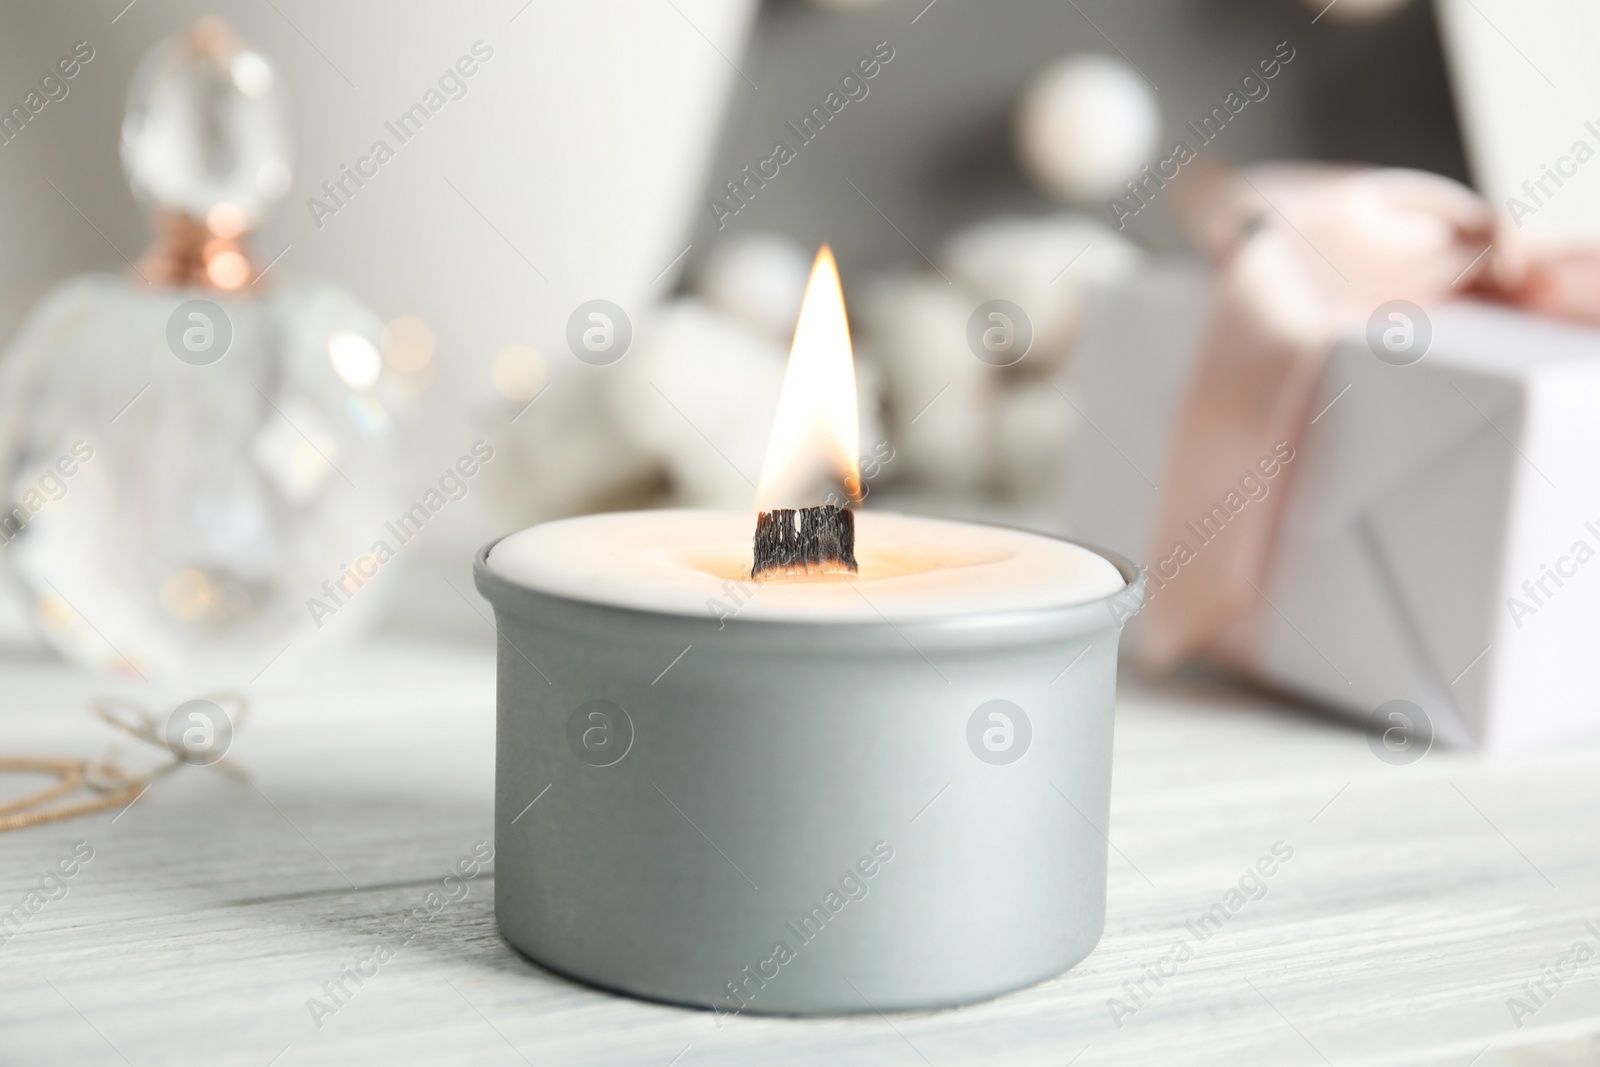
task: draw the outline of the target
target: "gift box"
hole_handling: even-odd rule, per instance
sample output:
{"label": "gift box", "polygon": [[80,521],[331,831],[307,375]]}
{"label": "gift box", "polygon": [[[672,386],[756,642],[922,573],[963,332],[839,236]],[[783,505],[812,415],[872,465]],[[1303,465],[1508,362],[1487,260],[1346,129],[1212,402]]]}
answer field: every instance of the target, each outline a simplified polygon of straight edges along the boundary
{"label": "gift box", "polygon": [[[1600,640],[1600,338],[1600,331],[1494,305],[1458,301],[1430,313],[1431,341],[1422,359],[1405,366],[1378,358],[1364,333],[1343,337],[1325,364],[1302,438],[1276,478],[1260,479],[1267,492],[1288,493],[1258,600],[1229,633],[1254,676],[1356,717],[1388,726],[1391,701],[1409,701],[1425,713],[1419,729],[1450,745],[1512,748],[1600,732],[1588,658]],[[1090,424],[1075,445],[1068,495],[1076,535],[1150,564],[1159,496],[1173,423],[1212,304],[1210,282],[1203,268],[1168,263],[1096,296],[1074,364],[1076,400]]]}

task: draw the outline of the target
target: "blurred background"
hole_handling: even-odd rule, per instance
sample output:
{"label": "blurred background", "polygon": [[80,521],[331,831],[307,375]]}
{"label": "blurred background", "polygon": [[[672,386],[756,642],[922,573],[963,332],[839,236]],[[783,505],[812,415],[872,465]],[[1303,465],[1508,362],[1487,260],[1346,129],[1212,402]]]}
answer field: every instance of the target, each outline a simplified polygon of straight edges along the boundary
{"label": "blurred background", "polygon": [[[118,580],[154,605],[129,626],[217,616],[234,582],[249,605],[281,601],[278,634],[323,632],[313,599],[480,442],[493,454],[362,594],[363,627],[487,639],[481,611],[465,595],[472,551],[493,537],[540,520],[594,510],[671,505],[749,506],[807,267],[822,242],[836,249],[857,342],[868,506],[979,518],[1136,542],[1154,504],[1141,487],[1127,522],[1115,515],[1118,482],[1155,484],[1166,439],[1129,423],[1077,365],[1096,344],[1102,369],[1127,345],[1188,350],[1206,319],[1209,268],[1177,211],[1196,175],[1281,159],[1415,168],[1471,184],[1498,204],[1581,132],[1594,75],[1581,54],[1583,13],[1501,0],[1065,0],[767,0],[422,3],[138,0],[100,5],[8,5],[0,49],[0,103],[24,109],[0,151],[0,196],[10,205],[0,246],[0,334],[13,339],[12,365],[50,366],[51,346],[74,315],[127,316],[129,345],[170,364],[159,326],[181,290],[153,295],[133,273],[163,204],[129,188],[130,96],[142,56],[212,13],[268,64],[288,132],[282,161],[290,176],[243,237],[249,265],[230,300],[270,299],[276,338],[330,310],[298,285],[337,291],[345,342],[279,355],[289,378],[301,358],[350,397],[322,410],[325,432],[308,432],[282,403],[259,412],[263,428],[279,416],[339,475],[267,510],[278,541],[249,583],[208,563]],[[40,650],[41,576],[116,552],[108,540],[55,563],[26,560],[4,603],[6,643]],[[128,423],[108,395],[105,470],[136,456],[162,425],[132,375]],[[1595,175],[1581,172],[1531,222],[1551,234],[1594,231]],[[75,275],[112,274],[159,306],[146,321],[102,293],[64,313],[49,296]],[[271,440],[197,427],[173,448],[251,456],[270,482]],[[43,446],[11,443],[13,492],[33,484]],[[1184,381],[1183,360],[1166,359],[1147,386],[1170,409]],[[995,323],[1024,337],[1020,355],[973,342]],[[86,55],[58,98],[40,82],[71,54]],[[231,518],[205,553],[225,558],[249,538]],[[13,371],[13,402],[27,406],[44,378]],[[104,351],[72,366],[77,381],[125,358]],[[343,479],[363,507],[321,507]],[[179,405],[204,393],[187,379],[163,385]],[[349,477],[329,451],[336,446],[371,477]],[[211,502],[212,514],[243,515],[248,506]],[[1195,160],[1172,160],[1177,142],[1196,146]],[[1158,294],[1130,312],[1128,291]]]}
{"label": "blurred background", "polygon": [[[1600,5],[1554,0],[0,0],[0,833],[2,1061],[276,1063],[436,1059],[440,1062],[895,1062],[1174,1063],[1600,1063],[1595,849],[1600,718],[1590,667],[1600,632],[1600,366]],[[1005,846],[1044,821],[980,825],[985,794],[1049,808],[1070,838],[1108,847],[1105,939],[1072,974],[986,1008],[818,1021],[713,1017],[586,991],[515,957],[495,928],[491,871],[325,1032],[325,1004],[435,903],[442,871],[481,871],[497,803],[503,871],[533,871],[517,842],[540,841],[596,792],[518,795],[520,749],[494,723],[519,712],[521,667],[495,675],[496,620],[473,586],[474,554],[503,535],[550,519],[625,508],[751,508],[808,271],[824,243],[837,257],[855,352],[864,508],[1018,525],[1120,553],[1144,567],[1147,599],[1119,646],[1114,774],[1033,756],[1009,779],[974,745],[984,708],[932,715],[926,740],[806,730],[804,754],[837,751],[813,804],[781,824],[900,788],[906,809],[884,831],[907,856],[965,826]],[[690,886],[702,860],[742,896],[749,806],[641,774],[625,792]],[[687,634],[677,658],[603,696],[641,695],[640,739],[706,677]],[[1054,680],[1014,678],[1041,737],[1080,711],[1056,684],[1088,650],[1062,649]],[[759,729],[695,752],[690,771],[765,745]],[[625,885],[604,898],[637,917],[659,904]],[[709,719],[641,754],[691,753]],[[866,937],[872,975],[905,962]],[[787,892],[751,865],[768,909]],[[585,693],[565,736],[599,714]],[[1097,904],[1096,868],[1071,883]],[[953,671],[952,702],[979,694]]]}

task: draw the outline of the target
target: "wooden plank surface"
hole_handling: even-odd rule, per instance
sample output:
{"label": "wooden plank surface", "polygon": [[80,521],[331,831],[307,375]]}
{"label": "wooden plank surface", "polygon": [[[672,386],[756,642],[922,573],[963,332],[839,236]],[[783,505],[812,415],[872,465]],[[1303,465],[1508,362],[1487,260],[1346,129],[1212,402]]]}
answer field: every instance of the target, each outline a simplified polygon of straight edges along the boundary
{"label": "wooden plank surface", "polygon": [[[94,854],[0,951],[0,1063],[291,1065],[360,1063],[587,1064],[1074,1064],[1500,1065],[1600,1063],[1600,933],[1600,847],[1600,744],[1491,758],[1436,751],[1409,767],[1381,763],[1358,731],[1201,678],[1157,688],[1126,679],[1118,715],[1108,925],[1098,950],[1069,974],[994,1002],[943,1012],[806,1020],[741,1017],[719,1025],[711,1014],[613,997],[549,974],[508,948],[494,928],[492,869],[407,939],[399,924],[492,829],[493,656],[477,649],[391,644],[364,649],[321,671],[264,682],[233,752],[253,773],[249,784],[193,767],[163,779],[129,810],[0,835],[0,914],[22,900],[79,841]],[[81,710],[104,687],[49,662],[0,664],[0,754],[94,755],[109,734]],[[1275,846],[1293,854],[1203,941],[1190,927]],[[393,954],[332,1013],[315,1018],[307,1003],[385,945]],[[1522,987],[1551,968],[1562,979],[1537,1006]],[[1514,1020],[1508,997],[1537,1009]]]}

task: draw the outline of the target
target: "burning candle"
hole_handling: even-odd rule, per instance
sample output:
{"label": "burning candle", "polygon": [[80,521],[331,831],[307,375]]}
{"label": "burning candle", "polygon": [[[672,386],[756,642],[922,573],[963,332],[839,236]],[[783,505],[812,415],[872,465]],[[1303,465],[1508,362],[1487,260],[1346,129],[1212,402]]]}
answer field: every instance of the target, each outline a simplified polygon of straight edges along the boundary
{"label": "burning candle", "polygon": [[[899,620],[1002,611],[1049,609],[1104,598],[1125,587],[1124,578],[1107,558],[1068,542],[1014,530],[890,514],[847,515],[839,526],[849,529],[850,565],[834,555],[784,565],[752,550],[752,531],[779,530],[800,555],[815,549],[803,540],[803,516],[844,510],[822,502],[832,492],[859,499],[857,404],[851,344],[837,268],[826,245],[816,257],[798,320],[778,410],[755,496],[756,515],[706,510],[596,515],[549,523],[506,538],[490,553],[490,569],[522,584],[554,594],[618,606],[692,615],[749,606],[748,619],[846,621],[886,617]],[[750,577],[773,583],[757,592],[741,586]],[[849,581],[817,581],[832,575]]]}
{"label": "burning candle", "polygon": [[1110,749],[1117,638],[1143,593],[1133,565],[1060,539],[1004,528],[851,509],[859,494],[855,388],[845,308],[833,256],[824,246],[810,275],[753,512],[691,510],[604,514],[546,523],[507,537],[480,552],[474,576],[496,611],[499,640],[496,912],[503,934],[544,965],[612,989],[729,1012],[844,1012],[944,1006],[995,995],[1061,972],[1093,948],[1103,924]]}

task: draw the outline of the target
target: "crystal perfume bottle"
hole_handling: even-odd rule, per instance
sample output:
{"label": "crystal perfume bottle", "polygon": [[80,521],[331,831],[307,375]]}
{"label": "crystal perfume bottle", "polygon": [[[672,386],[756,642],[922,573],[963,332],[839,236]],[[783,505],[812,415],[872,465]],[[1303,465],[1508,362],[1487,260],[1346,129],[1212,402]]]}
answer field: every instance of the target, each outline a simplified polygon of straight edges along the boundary
{"label": "crystal perfume bottle", "polygon": [[[135,197],[151,211],[157,238],[129,276],[88,275],[62,283],[33,311],[0,364],[0,535],[47,640],[73,660],[112,672],[183,683],[248,681],[292,645],[329,650],[374,614],[379,598],[345,576],[393,512],[399,445],[392,415],[396,400],[379,354],[380,318],[335,285],[294,279],[281,264],[254,262],[244,239],[289,186],[291,158],[282,87],[271,64],[218,20],[209,17],[152,50],[135,75],[122,132],[122,159]],[[335,619],[314,618],[306,602],[331,580],[345,590]]]}

